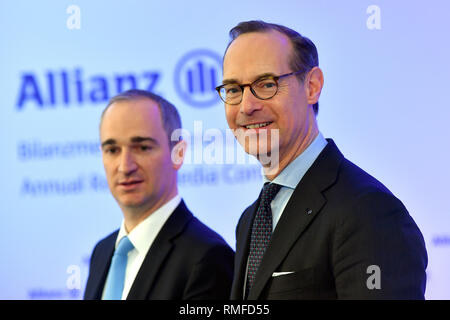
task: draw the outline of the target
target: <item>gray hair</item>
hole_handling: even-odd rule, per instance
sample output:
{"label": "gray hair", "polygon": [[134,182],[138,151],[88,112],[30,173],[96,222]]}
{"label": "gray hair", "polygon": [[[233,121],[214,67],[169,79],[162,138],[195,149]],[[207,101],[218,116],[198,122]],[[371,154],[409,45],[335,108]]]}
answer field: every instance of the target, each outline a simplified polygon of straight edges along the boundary
{"label": "gray hair", "polygon": [[157,104],[160,111],[163,127],[168,137],[169,145],[171,149],[182,139],[180,135],[178,141],[172,141],[171,136],[174,131],[182,128],[180,116],[175,106],[168,101],[162,97],[156,94],[152,93],[148,91],[137,89],[131,89],[116,95],[109,100],[108,104],[103,111],[101,115],[100,126],[102,122],[104,115],[108,108],[114,103],[122,101],[130,101],[142,99],[148,99],[153,101]]}

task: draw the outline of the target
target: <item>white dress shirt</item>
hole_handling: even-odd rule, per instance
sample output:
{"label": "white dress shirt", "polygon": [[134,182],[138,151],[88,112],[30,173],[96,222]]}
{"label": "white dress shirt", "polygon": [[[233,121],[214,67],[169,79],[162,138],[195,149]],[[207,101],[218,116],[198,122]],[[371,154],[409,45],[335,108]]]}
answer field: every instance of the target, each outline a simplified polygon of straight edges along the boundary
{"label": "white dress shirt", "polygon": [[[123,237],[127,236],[133,245],[135,247],[128,254],[127,266],[126,267],[124,287],[121,300],[125,300],[140,269],[150,247],[164,224],[172,213],[181,202],[181,197],[177,194],[175,197],[151,214],[144,220],[137,225],[132,231],[127,233],[123,219],[115,245],[117,249],[118,244]],[[102,300],[107,286],[105,281],[105,284],[102,295]]]}

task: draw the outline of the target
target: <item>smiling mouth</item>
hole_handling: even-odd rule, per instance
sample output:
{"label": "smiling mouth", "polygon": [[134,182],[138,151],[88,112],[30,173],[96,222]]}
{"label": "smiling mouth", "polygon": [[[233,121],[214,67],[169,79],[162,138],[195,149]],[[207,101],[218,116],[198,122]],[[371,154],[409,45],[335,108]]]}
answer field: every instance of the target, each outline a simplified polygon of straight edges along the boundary
{"label": "smiling mouth", "polygon": [[265,123],[260,123],[247,125],[243,126],[247,129],[257,129],[265,127],[271,124],[273,122],[263,122]]}

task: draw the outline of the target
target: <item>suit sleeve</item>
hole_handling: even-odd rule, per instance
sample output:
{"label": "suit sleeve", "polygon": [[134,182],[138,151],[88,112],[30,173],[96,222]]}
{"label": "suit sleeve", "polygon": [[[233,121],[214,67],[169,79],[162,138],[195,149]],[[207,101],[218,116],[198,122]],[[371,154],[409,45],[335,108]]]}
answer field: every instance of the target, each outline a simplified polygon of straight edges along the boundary
{"label": "suit sleeve", "polygon": [[337,223],[332,256],[336,289],[339,299],[424,299],[426,279],[427,254],[422,234],[402,203],[392,195],[384,192],[372,192],[361,197],[352,209],[342,215],[342,220]]}
{"label": "suit sleeve", "polygon": [[233,250],[224,244],[220,244],[211,248],[200,261],[193,268],[190,274],[182,300],[228,300],[230,295],[232,279],[233,279],[233,270],[234,254]]}

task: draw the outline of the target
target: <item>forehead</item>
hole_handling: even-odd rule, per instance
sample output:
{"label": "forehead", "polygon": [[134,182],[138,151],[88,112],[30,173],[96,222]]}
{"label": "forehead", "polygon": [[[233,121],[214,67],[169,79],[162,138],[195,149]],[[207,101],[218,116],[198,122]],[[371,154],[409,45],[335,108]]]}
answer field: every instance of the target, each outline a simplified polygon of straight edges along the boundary
{"label": "forehead", "polygon": [[224,58],[223,69],[223,79],[235,79],[241,82],[252,81],[256,76],[266,73],[272,73],[279,74],[291,72],[289,64],[292,48],[291,42],[287,36],[275,30],[271,30],[266,32],[255,32],[243,34],[236,38],[229,47]]}
{"label": "forehead", "polygon": [[133,137],[140,136],[144,137],[145,136],[159,140],[159,138],[164,137],[162,121],[159,108],[157,103],[149,99],[143,98],[144,99],[118,101],[110,105],[103,117],[100,128],[100,134],[101,140],[112,139],[123,142],[128,141]]}

